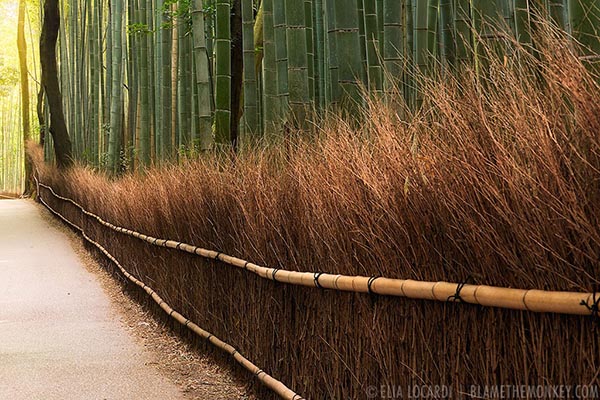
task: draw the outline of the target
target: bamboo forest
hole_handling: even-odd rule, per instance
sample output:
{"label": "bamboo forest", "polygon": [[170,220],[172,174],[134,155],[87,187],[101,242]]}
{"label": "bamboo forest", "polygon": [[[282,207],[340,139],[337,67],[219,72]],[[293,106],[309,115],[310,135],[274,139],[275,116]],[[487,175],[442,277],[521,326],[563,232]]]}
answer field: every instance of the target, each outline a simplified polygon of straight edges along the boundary
{"label": "bamboo forest", "polygon": [[0,0],[0,306],[0,368],[0,398],[247,399],[552,398],[600,398],[600,139],[600,0]]}

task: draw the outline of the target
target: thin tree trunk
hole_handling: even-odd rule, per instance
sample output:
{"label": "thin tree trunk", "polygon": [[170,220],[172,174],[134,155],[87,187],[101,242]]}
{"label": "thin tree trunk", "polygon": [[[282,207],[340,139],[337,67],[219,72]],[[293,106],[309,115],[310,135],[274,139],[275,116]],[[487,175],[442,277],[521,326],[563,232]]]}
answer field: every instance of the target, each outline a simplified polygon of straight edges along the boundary
{"label": "thin tree trunk", "polygon": [[42,79],[49,104],[50,114],[50,125],[49,130],[53,138],[56,158],[58,167],[64,169],[69,167],[73,164],[71,143],[65,122],[61,95],[59,86],[56,56],[56,46],[60,22],[60,14],[58,4],[58,0],[46,0],[44,4],[44,14],[40,42],[40,58],[42,73]]}
{"label": "thin tree trunk", "polygon": [[[21,106],[22,128],[24,151],[28,140],[30,139],[30,118],[29,109],[30,105],[29,94],[29,81],[27,63],[27,49],[24,30],[24,23],[26,0],[20,0],[19,3],[17,41],[20,69],[21,93]],[[32,170],[30,158],[24,153],[25,161],[25,177],[24,190],[23,194],[27,196],[31,194],[31,172]]]}

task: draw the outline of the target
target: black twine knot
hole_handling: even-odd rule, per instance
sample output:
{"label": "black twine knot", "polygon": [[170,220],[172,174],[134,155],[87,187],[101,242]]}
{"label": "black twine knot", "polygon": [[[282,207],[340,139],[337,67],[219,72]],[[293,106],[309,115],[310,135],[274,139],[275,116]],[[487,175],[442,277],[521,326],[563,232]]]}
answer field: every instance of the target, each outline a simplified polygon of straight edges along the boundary
{"label": "black twine knot", "polygon": [[222,253],[223,252],[217,252],[217,253],[214,258],[216,260],[220,261],[220,260],[219,258]]}
{"label": "black twine knot", "polygon": [[322,285],[319,282],[319,280],[320,276],[324,274],[323,272],[315,272],[314,275],[314,279],[315,287],[322,289],[324,289]]}
{"label": "black twine knot", "polygon": [[382,276],[380,275],[376,275],[370,277],[367,283],[368,293],[372,295],[376,294],[372,289],[372,284],[373,284],[375,280],[379,279]]}
{"label": "black twine knot", "polygon": [[592,298],[592,303],[590,306],[585,300],[581,300],[580,304],[584,306],[589,310],[592,317],[592,318],[600,324],[600,294],[596,289],[593,293]]}
{"label": "black twine knot", "polygon": [[473,282],[473,278],[470,274],[465,280],[457,285],[456,294],[452,295],[447,298],[447,302],[464,302],[460,294],[465,285],[470,281]]}
{"label": "black twine knot", "polygon": [[274,270],[273,268],[272,275],[272,280],[277,282],[276,275],[279,270],[280,272],[280,269],[279,268],[275,268]]}

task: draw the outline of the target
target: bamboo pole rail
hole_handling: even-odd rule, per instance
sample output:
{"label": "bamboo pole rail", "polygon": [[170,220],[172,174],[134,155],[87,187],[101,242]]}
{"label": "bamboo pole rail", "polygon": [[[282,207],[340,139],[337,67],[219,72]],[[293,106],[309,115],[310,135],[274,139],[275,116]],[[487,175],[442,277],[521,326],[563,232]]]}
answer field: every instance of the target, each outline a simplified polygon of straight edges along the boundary
{"label": "bamboo pole rail", "polygon": [[[164,311],[168,315],[214,346],[229,354],[234,360],[251,373],[264,385],[283,399],[290,400],[305,400],[303,397],[295,392],[280,381],[276,379],[258,367],[245,357],[235,348],[199,326],[174,309],[167,303],[150,287],[127,271],[116,258],[109,253],[104,247],[89,237],[83,229],[70,221],[47,204],[38,192],[39,200],[47,209],[77,231],[81,233],[84,239],[95,246],[99,250],[111,261],[117,266],[124,276],[136,285],[144,290]],[[43,186],[36,178],[35,179],[39,186]]]}
{"label": "bamboo pole rail", "polygon": [[141,240],[156,246],[169,248],[212,259],[252,272],[262,278],[278,282],[317,288],[411,298],[416,299],[459,302],[485,306],[537,312],[599,316],[600,294],[580,292],[551,291],[532,289],[520,289],[461,283],[419,281],[408,279],[396,279],[381,277],[350,276],[317,272],[301,272],[261,266],[239,258],[178,241],[157,238],[125,228],[117,226],[86,210],[74,200],[59,195],[49,186],[39,182],[39,186],[46,188],[57,198],[70,203],[77,207],[86,215],[96,220],[101,224],[115,231]]}

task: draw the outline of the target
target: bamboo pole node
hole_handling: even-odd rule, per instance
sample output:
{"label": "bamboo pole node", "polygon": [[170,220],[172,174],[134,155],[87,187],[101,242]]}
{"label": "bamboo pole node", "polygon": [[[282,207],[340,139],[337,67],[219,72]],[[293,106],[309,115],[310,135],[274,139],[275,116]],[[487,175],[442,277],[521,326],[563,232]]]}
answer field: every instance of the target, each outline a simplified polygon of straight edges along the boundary
{"label": "bamboo pole node", "polygon": [[338,280],[343,276],[338,274],[335,279],[334,282],[334,287],[337,289],[335,290],[339,290],[338,281]]}
{"label": "bamboo pole node", "polygon": [[528,306],[527,305],[526,298],[527,294],[531,291],[529,290],[528,290],[523,294],[522,301],[525,308],[525,310],[530,311]]}
{"label": "bamboo pole node", "polygon": [[[469,283],[471,280],[474,284],[474,280],[470,274],[465,280],[457,285],[456,293],[455,294],[448,297],[446,301],[449,302],[459,302],[463,303],[465,302],[463,298],[462,298],[460,294],[465,285]],[[479,287],[477,287],[474,294],[474,295],[476,299],[476,292]]]}

